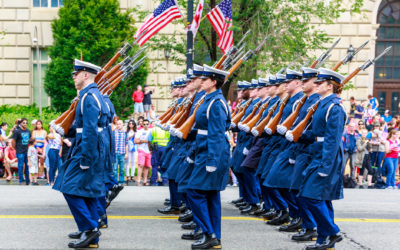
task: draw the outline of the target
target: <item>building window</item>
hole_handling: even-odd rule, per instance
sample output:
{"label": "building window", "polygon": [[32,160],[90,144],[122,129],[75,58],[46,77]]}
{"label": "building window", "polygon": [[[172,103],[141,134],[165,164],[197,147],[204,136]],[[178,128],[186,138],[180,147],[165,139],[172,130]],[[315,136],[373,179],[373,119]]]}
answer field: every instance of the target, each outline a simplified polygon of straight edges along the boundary
{"label": "building window", "polygon": [[381,25],[377,32],[376,55],[379,55],[386,47],[392,46],[392,49],[382,58],[376,62],[375,71],[375,80],[381,81],[385,81],[397,79],[400,79],[400,1],[393,1],[383,0],[379,8],[377,22]]}
{"label": "building window", "polygon": [[[39,59],[38,61],[36,49],[32,49],[33,57],[33,103],[37,104],[38,106],[40,101],[39,94],[39,90],[41,93],[41,102],[43,107],[49,106],[50,101],[48,96],[44,89],[44,81],[43,81],[47,67],[50,61],[50,59],[45,49],[40,49],[39,52]],[[40,68],[41,86],[39,86],[38,75],[39,71],[38,70],[38,65],[40,62]]]}
{"label": "building window", "polygon": [[38,7],[45,8],[50,7],[55,8],[62,7],[63,5],[63,0],[33,0],[33,7]]}

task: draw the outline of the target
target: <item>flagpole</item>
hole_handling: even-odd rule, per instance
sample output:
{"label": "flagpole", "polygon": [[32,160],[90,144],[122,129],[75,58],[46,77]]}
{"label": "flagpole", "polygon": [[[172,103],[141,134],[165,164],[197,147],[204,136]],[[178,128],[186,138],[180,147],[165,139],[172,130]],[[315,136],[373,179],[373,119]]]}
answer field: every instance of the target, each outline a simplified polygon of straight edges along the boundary
{"label": "flagpole", "polygon": [[[191,29],[188,29],[187,32],[187,70],[189,69],[193,69],[193,33]],[[188,15],[187,19],[188,25],[193,23],[193,0],[188,0],[187,15]]]}

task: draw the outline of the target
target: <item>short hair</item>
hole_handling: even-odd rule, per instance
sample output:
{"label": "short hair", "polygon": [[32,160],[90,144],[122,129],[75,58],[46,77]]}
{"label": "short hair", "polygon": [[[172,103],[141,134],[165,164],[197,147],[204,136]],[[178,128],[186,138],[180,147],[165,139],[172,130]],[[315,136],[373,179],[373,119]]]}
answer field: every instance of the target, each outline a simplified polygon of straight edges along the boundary
{"label": "short hair", "polygon": [[6,122],[2,122],[0,125],[0,127],[2,127],[8,125]]}
{"label": "short hair", "polygon": [[354,96],[352,96],[351,95],[350,100],[355,100]]}
{"label": "short hair", "polygon": [[143,116],[139,116],[138,119],[139,121],[140,119],[144,120],[144,117]]}
{"label": "short hair", "polygon": [[29,145],[33,145],[36,140],[35,138],[31,137],[30,139],[29,137],[28,143]]}
{"label": "short hair", "polygon": [[144,119],[143,122],[148,122],[150,125],[150,121],[148,119]]}

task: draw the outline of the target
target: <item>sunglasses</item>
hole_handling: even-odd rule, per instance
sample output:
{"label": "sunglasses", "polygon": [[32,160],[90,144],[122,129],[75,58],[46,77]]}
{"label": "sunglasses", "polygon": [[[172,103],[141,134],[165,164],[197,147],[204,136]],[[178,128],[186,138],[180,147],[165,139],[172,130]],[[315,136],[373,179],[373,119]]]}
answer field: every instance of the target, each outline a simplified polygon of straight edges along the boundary
{"label": "sunglasses", "polygon": [[357,125],[364,125],[364,123],[360,123]]}
{"label": "sunglasses", "polygon": [[145,126],[150,124],[148,123],[143,123],[144,126],[145,124]]}

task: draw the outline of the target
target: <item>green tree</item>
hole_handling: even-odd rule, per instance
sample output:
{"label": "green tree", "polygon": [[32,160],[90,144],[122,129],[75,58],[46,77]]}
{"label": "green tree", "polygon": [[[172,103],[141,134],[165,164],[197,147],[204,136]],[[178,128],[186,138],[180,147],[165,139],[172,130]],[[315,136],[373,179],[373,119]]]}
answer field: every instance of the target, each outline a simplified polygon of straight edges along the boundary
{"label": "green tree", "polygon": [[[285,1],[279,0],[231,0],[233,20],[234,42],[238,42],[246,31],[251,29],[253,33],[245,40],[247,49],[254,49],[267,34],[269,38],[258,55],[241,67],[238,73],[238,78],[249,80],[257,75],[263,75],[267,72],[274,73],[297,57],[297,61],[293,67],[298,67],[311,59],[314,50],[323,48],[324,44],[330,40],[325,30],[311,23],[331,24],[350,6],[351,13],[359,13],[363,0],[330,0],[325,1],[317,0],[289,0]],[[211,65],[222,56],[220,49],[216,47],[218,38],[209,21],[205,18],[201,23],[194,45],[194,62],[200,64],[206,63]],[[186,53],[186,37],[183,31],[177,32],[172,36],[155,36],[151,39],[154,49],[171,48],[171,57],[176,63],[181,65],[185,63],[185,57],[181,57]],[[203,13],[203,17],[217,4],[223,0],[205,0],[205,7]],[[178,0],[181,11],[186,12],[187,0]],[[199,2],[195,1],[195,8]]]}
{"label": "green tree", "polygon": [[[132,17],[132,10],[121,12],[118,0],[64,0],[64,7],[59,10],[59,18],[52,21],[52,28],[54,40],[53,46],[49,48],[49,53],[51,60],[45,76],[45,89],[51,98],[53,107],[58,111],[63,111],[68,108],[72,99],[76,96],[76,92],[71,75],[73,62],[74,58],[80,58],[82,52],[83,60],[88,61],[101,66],[105,65],[122,45],[126,41],[131,42],[136,29],[133,25],[135,21]],[[115,103],[117,114],[123,117],[127,117],[132,111],[133,107],[130,94],[137,84],[144,84],[147,76],[147,71],[143,66],[137,70],[133,76],[118,86],[111,98]],[[136,46],[131,53],[138,51]]]}

